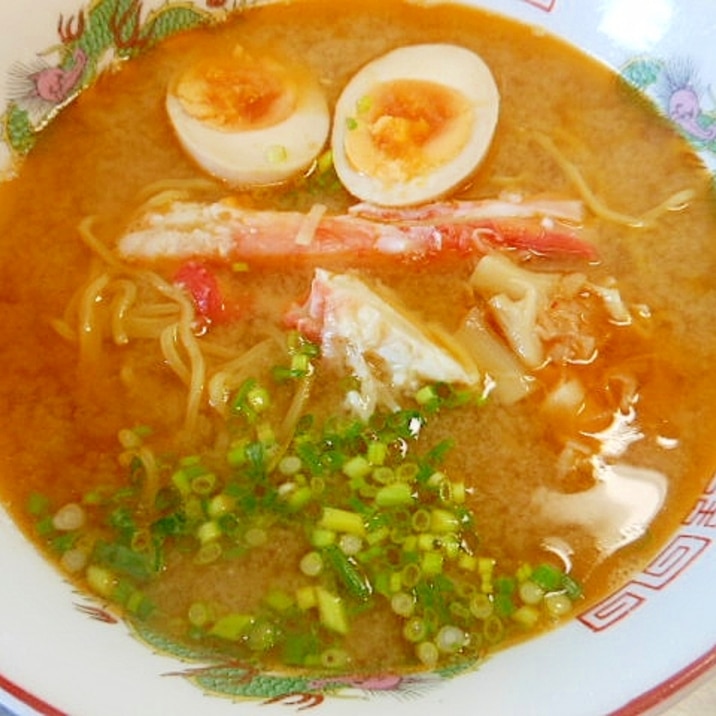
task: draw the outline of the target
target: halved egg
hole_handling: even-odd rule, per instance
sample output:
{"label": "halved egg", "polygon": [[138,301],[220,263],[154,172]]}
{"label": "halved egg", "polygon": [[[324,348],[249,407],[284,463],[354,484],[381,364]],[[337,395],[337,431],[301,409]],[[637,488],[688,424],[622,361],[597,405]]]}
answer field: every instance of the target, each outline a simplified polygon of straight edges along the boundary
{"label": "halved egg", "polygon": [[330,127],[330,115],[323,91],[315,77],[306,69],[294,63],[283,62],[272,56],[253,53],[237,45],[232,51],[206,56],[181,71],[168,86],[166,101],[168,116],[184,149],[204,170],[237,186],[267,185],[281,182],[307,169],[325,145]]}
{"label": "halved egg", "polygon": [[335,108],[331,141],[334,164],[339,177],[347,189],[359,199],[386,206],[406,206],[438,198],[462,183],[477,169],[492,141],[499,114],[499,93],[491,72],[483,60],[473,52],[461,46],[437,43],[405,46],[391,51],[367,64],[354,75],[341,93]]}

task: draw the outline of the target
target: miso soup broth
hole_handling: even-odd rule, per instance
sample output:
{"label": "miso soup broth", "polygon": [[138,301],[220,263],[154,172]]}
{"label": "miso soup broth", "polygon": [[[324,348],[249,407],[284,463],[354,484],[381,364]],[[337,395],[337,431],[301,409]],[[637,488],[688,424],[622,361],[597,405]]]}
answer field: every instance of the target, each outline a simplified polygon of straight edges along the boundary
{"label": "miso soup broth", "polygon": [[[389,0],[345,4],[309,0],[245,9],[212,26],[180,33],[104,73],[43,129],[16,177],[0,186],[0,309],[3,328],[0,496],[19,526],[67,578],[145,632],[210,654],[266,668],[369,674],[466,664],[553,627],[603,597],[648,561],[676,528],[714,470],[716,298],[710,282],[716,265],[716,216],[711,179],[683,138],[606,68],[542,32],[481,11],[448,5],[429,7]],[[417,61],[406,78],[386,61],[344,116],[337,111],[342,91],[362,67],[396,49],[424,45],[437,56],[455,46],[473,52],[488,68],[476,101],[465,101],[461,78],[448,89]],[[450,191],[429,189],[447,154],[462,152],[474,131],[484,132],[486,153]],[[400,190],[418,175],[428,197],[393,203],[379,190],[364,202],[333,159],[346,148],[348,170]],[[249,168],[250,147],[232,136],[269,137],[267,150]],[[274,134],[261,134],[301,113],[306,116]],[[483,114],[497,108],[494,135]]]}

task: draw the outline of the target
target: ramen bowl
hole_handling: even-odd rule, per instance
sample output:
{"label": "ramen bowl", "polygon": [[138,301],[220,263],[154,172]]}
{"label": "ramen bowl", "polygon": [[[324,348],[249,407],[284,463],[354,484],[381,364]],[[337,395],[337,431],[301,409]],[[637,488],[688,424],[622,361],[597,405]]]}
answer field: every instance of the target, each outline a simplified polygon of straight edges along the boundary
{"label": "ramen bowl", "polygon": [[[313,710],[331,716],[350,716],[372,708],[417,716],[445,707],[459,714],[479,712],[509,716],[520,714],[563,716],[631,715],[663,712],[707,677],[716,659],[716,580],[716,506],[713,479],[705,475],[701,491],[676,515],[676,527],[640,569],[628,574],[600,600],[576,611],[570,619],[536,638],[495,653],[474,668],[399,675],[387,673],[352,678],[256,671],[240,663],[208,664],[136,634],[99,599],[83,594],[44,559],[9,516],[14,506],[0,512],[0,713],[101,716],[160,713],[222,715]],[[167,36],[238,9],[231,0],[96,1],[83,5],[77,0],[36,0],[31,10],[19,0],[0,7],[0,71],[4,78],[0,164],[8,177],[31,149],[35,132],[45,130],[83,88],[110,73],[120,61],[142,51],[142,38],[153,32]],[[716,101],[710,83],[716,72],[716,58],[711,47],[716,10],[701,3],[670,0],[609,0],[588,6],[575,0],[476,0],[469,4],[533,26],[536,33],[555,35],[613,69],[683,137],[710,172],[716,171]]]}

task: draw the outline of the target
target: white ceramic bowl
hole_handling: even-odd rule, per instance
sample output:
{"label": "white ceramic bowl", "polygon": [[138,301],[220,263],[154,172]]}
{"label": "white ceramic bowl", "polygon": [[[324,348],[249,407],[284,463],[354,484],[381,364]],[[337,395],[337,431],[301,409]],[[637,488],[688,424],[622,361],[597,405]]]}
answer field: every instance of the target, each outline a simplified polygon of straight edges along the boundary
{"label": "white ceramic bowl", "polygon": [[[682,517],[680,528],[649,565],[602,602],[550,634],[490,658],[479,670],[451,679],[429,677],[392,682],[346,684],[326,696],[318,710],[326,716],[344,716],[385,708],[395,715],[428,716],[445,707],[455,714],[590,716],[613,713],[625,716],[662,710],[701,679],[716,661],[716,485],[714,481]],[[88,618],[94,603],[72,590],[26,541],[0,509],[0,712],[72,716],[183,715],[224,716],[249,713],[286,713],[320,701],[296,689],[253,681],[254,696],[245,699],[240,670],[235,672],[237,700],[210,697],[177,673],[190,667],[155,653],[132,638],[124,625]],[[656,102],[690,140],[712,172],[716,169],[716,98],[708,83],[716,77],[716,54],[712,49],[716,24],[716,5],[698,0],[605,0],[589,3],[580,0],[475,0],[473,4],[546,28],[612,66]],[[38,84],[32,119],[39,124],[59,105],[73,77],[56,71],[58,34],[81,32],[80,0],[3,0],[0,9],[0,77],[8,78],[11,68],[32,67],[46,72]],[[94,0],[83,8],[119,9],[125,18],[145,20],[152,9],[191,8],[200,13],[224,12],[233,2]],[[656,91],[669,68],[680,68],[671,76],[671,96]],[[0,140],[0,167],[11,158],[8,143]],[[681,104],[668,102],[680,91]],[[4,111],[6,97],[0,97],[0,112]],[[110,60],[112,49],[108,45],[104,59]],[[278,693],[273,706],[264,703]]]}

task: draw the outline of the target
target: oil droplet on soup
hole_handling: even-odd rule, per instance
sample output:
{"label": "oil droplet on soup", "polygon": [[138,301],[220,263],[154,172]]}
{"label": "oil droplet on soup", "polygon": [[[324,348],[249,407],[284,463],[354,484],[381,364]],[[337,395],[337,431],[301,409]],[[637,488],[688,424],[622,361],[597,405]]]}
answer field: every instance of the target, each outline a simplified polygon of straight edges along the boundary
{"label": "oil droplet on soup", "polygon": [[[710,286],[715,211],[709,178],[680,137],[604,68],[561,43],[489,13],[449,6],[419,7],[391,0],[346,7],[337,19],[333,4],[317,0],[246,11],[220,25],[171,37],[89,89],[53,121],[12,182],[0,187],[0,309],[4,328],[0,495],[16,521],[63,573],[134,623],[192,649],[270,668],[300,668],[315,673],[385,674],[478,661],[488,652],[541,633],[602,597],[654,555],[692,505],[715,465],[710,436],[716,420],[715,341],[708,321],[716,308]],[[372,62],[414,47],[443,47],[485,65],[483,106],[425,72],[380,75],[342,105],[344,91]],[[297,134],[264,134],[292,117],[302,88],[311,88],[323,126],[293,165]],[[443,182],[438,167],[478,144],[469,164]],[[577,171],[600,201],[586,201],[569,170]],[[277,81],[255,93],[253,80],[269,72]],[[242,159],[246,141],[258,147],[255,166]],[[386,156],[401,166],[386,181]]]}

